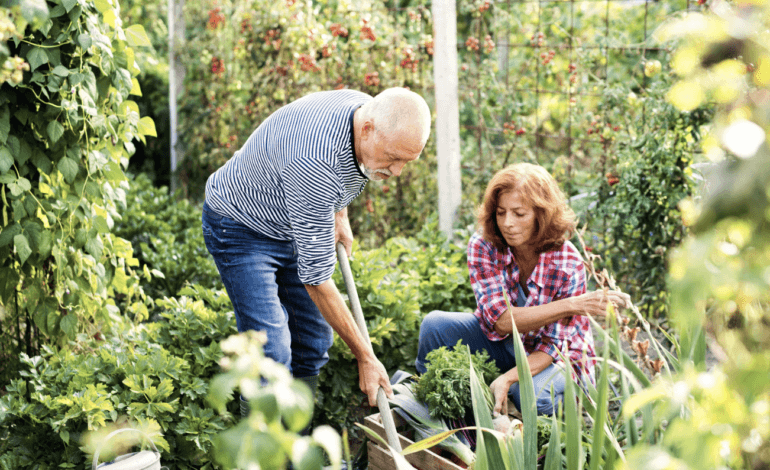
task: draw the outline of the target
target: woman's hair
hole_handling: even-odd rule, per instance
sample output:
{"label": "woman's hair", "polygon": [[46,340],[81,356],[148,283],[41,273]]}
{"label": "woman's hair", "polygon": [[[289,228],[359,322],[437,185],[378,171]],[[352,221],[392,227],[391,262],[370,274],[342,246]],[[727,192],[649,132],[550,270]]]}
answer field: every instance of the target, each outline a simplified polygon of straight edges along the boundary
{"label": "woman's hair", "polygon": [[490,181],[486,189],[482,203],[479,207],[477,218],[483,237],[497,248],[501,250],[508,246],[498,227],[496,214],[501,194],[517,191],[522,199],[533,208],[536,220],[533,245],[537,253],[548,251],[559,247],[572,236],[576,228],[576,217],[572,209],[568,206],[565,196],[552,176],[541,166],[528,163],[518,163],[499,170]]}

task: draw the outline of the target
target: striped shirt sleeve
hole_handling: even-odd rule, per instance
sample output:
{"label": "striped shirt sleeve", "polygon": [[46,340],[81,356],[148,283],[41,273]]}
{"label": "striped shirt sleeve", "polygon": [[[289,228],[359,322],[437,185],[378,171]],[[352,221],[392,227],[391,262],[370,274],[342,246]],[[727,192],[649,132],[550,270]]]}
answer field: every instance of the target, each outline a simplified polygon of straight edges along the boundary
{"label": "striped shirt sleeve", "polygon": [[288,213],[298,252],[299,278],[305,285],[318,285],[331,278],[336,264],[336,257],[334,247],[334,203],[341,195],[341,186],[333,169],[323,161],[316,159],[298,159],[283,170],[284,188]]}

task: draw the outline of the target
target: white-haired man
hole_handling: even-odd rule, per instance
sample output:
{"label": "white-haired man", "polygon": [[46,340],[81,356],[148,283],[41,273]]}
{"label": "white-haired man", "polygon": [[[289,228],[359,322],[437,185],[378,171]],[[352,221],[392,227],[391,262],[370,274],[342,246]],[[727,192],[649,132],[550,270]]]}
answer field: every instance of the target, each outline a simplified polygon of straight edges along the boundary
{"label": "white-haired man", "polygon": [[265,120],[226,164],[209,177],[207,182],[202,227],[207,248],[214,258],[234,308],[239,331],[253,329],[267,331],[266,356],[286,365],[295,377],[304,381],[315,391],[319,370],[328,360],[328,350],[333,340],[332,328],[345,341],[358,361],[361,390],[367,394],[371,406],[375,406],[377,389],[382,386],[389,397],[392,393],[386,370],[362,338],[338,290],[331,279],[336,263],[335,244],[341,241],[350,256],[353,238],[346,207],[363,189],[369,179],[380,180],[399,175],[406,164],[419,158],[429,136],[431,121],[429,107],[420,95],[402,88],[390,88],[374,97],[352,90],[338,90],[313,93],[282,107]]}

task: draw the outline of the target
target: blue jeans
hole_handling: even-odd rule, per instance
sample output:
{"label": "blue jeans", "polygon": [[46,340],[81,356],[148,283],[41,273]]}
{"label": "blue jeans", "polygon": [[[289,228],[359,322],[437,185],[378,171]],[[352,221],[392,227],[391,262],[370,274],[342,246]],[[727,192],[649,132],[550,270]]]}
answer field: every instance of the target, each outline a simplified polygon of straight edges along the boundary
{"label": "blue jeans", "polygon": [[232,302],[239,332],[250,330],[261,330],[266,332],[268,340],[263,350],[266,356],[287,366],[295,377],[306,377],[318,375],[321,367],[329,361],[328,350],[333,342],[333,332],[310,297],[298,275],[298,257],[295,243],[291,241],[280,241],[265,237],[234,220],[216,213],[203,203],[202,228],[206,246],[214,259],[225,287]]}
{"label": "blue jeans", "polygon": [[[426,372],[426,354],[444,345],[451,349],[461,338],[464,345],[469,345],[471,352],[485,350],[503,373],[516,366],[516,359],[512,340],[492,341],[482,332],[477,318],[471,313],[433,311],[424,318],[420,327],[418,352],[415,364],[418,373],[422,374]],[[533,377],[538,414],[551,415],[563,399],[565,380],[560,364],[552,364]],[[519,383],[511,385],[509,396],[517,408],[521,410]],[[554,401],[550,398],[553,387]]]}

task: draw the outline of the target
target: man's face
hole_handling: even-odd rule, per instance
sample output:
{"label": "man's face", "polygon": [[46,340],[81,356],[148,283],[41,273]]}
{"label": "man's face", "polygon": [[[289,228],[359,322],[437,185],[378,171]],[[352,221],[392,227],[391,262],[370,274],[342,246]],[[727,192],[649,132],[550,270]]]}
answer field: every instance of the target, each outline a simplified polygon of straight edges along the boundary
{"label": "man's face", "polygon": [[385,180],[393,176],[399,176],[406,164],[417,159],[423,149],[423,145],[414,133],[398,131],[388,135],[373,130],[365,135],[361,147],[361,153],[360,157],[362,172],[373,181]]}

